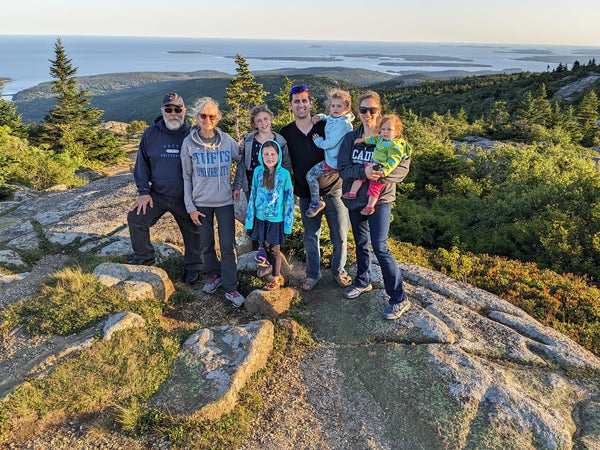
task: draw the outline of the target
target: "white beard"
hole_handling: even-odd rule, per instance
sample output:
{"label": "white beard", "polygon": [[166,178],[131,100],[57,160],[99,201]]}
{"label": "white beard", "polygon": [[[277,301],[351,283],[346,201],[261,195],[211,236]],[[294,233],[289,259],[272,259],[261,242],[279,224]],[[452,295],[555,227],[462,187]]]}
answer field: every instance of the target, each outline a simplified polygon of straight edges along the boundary
{"label": "white beard", "polygon": [[183,125],[184,119],[185,118],[175,117],[167,118],[165,114],[163,112],[163,118],[167,129],[172,130],[178,130]]}

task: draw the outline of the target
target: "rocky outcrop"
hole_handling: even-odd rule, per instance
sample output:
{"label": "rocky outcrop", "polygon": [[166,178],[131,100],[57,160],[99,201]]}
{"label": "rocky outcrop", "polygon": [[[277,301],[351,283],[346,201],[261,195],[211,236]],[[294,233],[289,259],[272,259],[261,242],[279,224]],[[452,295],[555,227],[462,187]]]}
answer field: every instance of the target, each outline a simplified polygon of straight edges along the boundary
{"label": "rocky outcrop", "polygon": [[264,317],[275,318],[284,312],[288,311],[293,300],[298,294],[296,290],[287,287],[274,291],[268,291],[259,289],[251,292],[246,298],[245,303],[245,307],[248,312],[252,314],[258,314]]}
{"label": "rocky outcrop", "polygon": [[104,263],[97,266],[94,270],[93,275],[97,278],[99,282],[107,286],[116,288],[127,298],[131,300],[144,299],[155,299],[165,303],[174,291],[174,287],[166,272],[162,269],[153,266],[133,265],[109,263]]}
{"label": "rocky outcrop", "polygon": [[246,383],[250,376],[265,366],[273,346],[274,328],[270,321],[260,321],[236,327],[222,327],[201,329],[188,338],[172,364],[168,379],[161,385],[158,391],[148,402],[148,406],[177,417],[192,417],[200,419],[216,419],[229,412],[234,408],[238,392]]}
{"label": "rocky outcrop", "polygon": [[598,448],[600,441],[596,424],[600,422],[599,400],[600,359],[553,329],[544,326],[513,305],[490,293],[459,282],[436,272],[416,266],[400,264],[412,307],[397,321],[382,321],[380,314],[388,300],[383,291],[376,289],[351,301],[326,292],[309,293],[307,323],[324,342],[334,342],[338,368],[344,375],[346,388],[355,395],[368,397],[393,420],[388,419],[385,432],[392,442],[409,442],[421,448],[477,448],[490,445],[495,448]]}
{"label": "rocky outcrop", "polygon": [[561,100],[566,98],[567,100],[574,94],[580,92],[584,90],[595,83],[600,77],[600,75],[593,74],[585,77],[561,87],[554,95],[557,98]]}

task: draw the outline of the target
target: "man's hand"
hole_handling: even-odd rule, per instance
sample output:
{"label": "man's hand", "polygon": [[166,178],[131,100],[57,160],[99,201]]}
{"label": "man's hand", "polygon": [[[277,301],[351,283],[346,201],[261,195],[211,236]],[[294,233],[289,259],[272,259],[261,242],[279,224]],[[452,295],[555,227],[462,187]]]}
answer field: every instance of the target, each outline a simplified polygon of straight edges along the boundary
{"label": "man's hand", "polygon": [[234,202],[235,202],[239,201],[240,197],[240,190],[238,189],[234,189],[232,193],[232,195]]}
{"label": "man's hand", "polygon": [[130,209],[131,212],[137,209],[137,215],[141,215],[139,214],[145,215],[147,206],[151,208],[153,207],[153,202],[152,197],[148,194],[144,195],[141,195],[135,200]]}
{"label": "man's hand", "polygon": [[206,216],[198,211],[191,211],[193,212],[189,213],[190,216],[194,224],[195,224],[198,226],[202,226],[201,222],[200,221],[200,216],[202,217],[206,217]]}

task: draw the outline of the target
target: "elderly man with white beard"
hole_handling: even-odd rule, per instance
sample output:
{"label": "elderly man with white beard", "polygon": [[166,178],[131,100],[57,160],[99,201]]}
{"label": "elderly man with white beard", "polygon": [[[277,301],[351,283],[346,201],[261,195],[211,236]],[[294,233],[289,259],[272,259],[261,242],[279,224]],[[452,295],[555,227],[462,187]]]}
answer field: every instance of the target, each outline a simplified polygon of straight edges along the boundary
{"label": "elderly man with white beard", "polygon": [[191,129],[184,119],[186,110],[183,99],[176,93],[165,94],[162,104],[162,116],[157,118],[143,133],[139,147],[133,175],[137,187],[138,197],[132,205],[127,218],[134,255],[131,264],[150,265],[155,264],[155,252],[150,240],[150,229],[166,212],[170,212],[176,220],[182,234],[185,249],[184,260],[184,283],[193,284],[198,280],[198,271],[202,268],[201,251],[201,238],[199,227],[193,223],[185,207],[183,181],[180,154],[181,144]]}

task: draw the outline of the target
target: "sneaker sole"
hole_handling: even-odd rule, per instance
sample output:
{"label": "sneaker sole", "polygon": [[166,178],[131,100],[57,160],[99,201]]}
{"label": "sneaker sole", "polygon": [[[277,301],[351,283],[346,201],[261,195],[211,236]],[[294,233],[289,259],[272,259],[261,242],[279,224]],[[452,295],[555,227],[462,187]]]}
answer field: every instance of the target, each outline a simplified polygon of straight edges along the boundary
{"label": "sneaker sole", "polygon": [[206,293],[210,293],[208,294],[212,293],[216,292],[216,291],[221,285],[221,283],[220,283],[213,288],[215,289],[209,290],[208,290],[204,288],[203,287],[203,292]]}
{"label": "sneaker sole", "polygon": [[243,302],[239,304],[238,304],[233,300],[227,297],[226,297],[230,302],[231,300],[232,305],[237,308],[239,308],[244,305],[245,302]]}
{"label": "sneaker sole", "polygon": [[409,309],[411,305],[409,301],[405,301],[404,303],[406,303],[396,314],[390,315],[389,316],[383,315],[384,319],[390,320],[394,320],[399,318]]}
{"label": "sneaker sole", "polygon": [[354,295],[348,295],[345,293],[344,292],[344,297],[348,299],[352,299],[356,298],[362,294],[368,292],[372,290],[372,285],[367,286],[369,287],[362,288],[362,290],[356,294]]}

